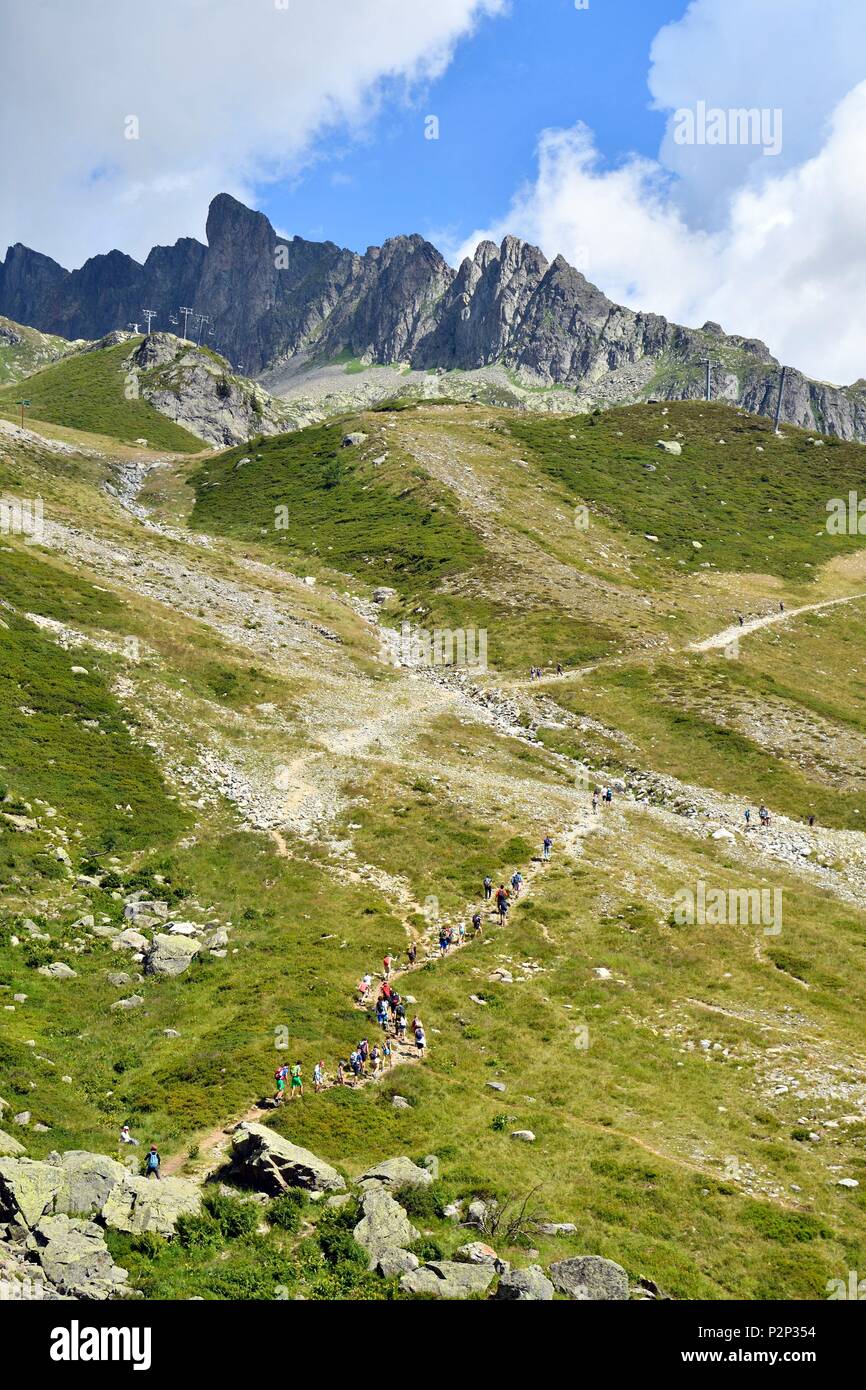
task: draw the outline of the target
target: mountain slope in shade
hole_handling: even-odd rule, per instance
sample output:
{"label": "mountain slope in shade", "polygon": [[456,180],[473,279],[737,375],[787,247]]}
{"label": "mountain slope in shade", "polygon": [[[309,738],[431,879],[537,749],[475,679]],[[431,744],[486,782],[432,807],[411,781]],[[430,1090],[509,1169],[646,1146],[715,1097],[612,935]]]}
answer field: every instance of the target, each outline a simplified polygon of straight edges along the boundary
{"label": "mountain slope in shade", "polygon": [[[279,371],[284,381],[312,366],[349,358],[364,364],[398,364],[425,372],[497,370],[528,390],[559,387],[576,407],[632,403],[646,398],[691,399],[704,394],[706,358],[713,358],[714,394],[760,414],[774,415],[782,392],[782,420],[847,439],[866,440],[866,382],[840,387],[813,381],[789,367],[783,385],[780,365],[761,341],[724,333],[716,323],[690,330],[660,316],[617,306],[559,255],[550,263],[539,249],[510,236],[498,247],[486,241],[455,271],[431,244],[418,235],[395,237],[359,256],[332,243],[280,238],[266,217],[223,193],[212,200],[207,223],[207,247],[190,238],[151,251],[143,265],[117,251],[94,257],[74,272],[17,243],[0,266],[0,313],[64,337],[97,338],[140,317],[143,308],[153,308],[163,330],[183,304],[209,315],[216,347],[249,374]],[[559,398],[545,408],[563,408]]]}

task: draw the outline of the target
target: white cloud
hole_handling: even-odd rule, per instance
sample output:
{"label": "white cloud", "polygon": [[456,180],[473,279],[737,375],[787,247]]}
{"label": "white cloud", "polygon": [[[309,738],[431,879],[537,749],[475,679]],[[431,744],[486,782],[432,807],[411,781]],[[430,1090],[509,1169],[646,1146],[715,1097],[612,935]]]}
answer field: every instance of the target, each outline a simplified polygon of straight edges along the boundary
{"label": "white cloud", "polygon": [[[328,127],[361,131],[378,109],[384,90],[433,80],[447,67],[454,46],[484,15],[501,13],[507,0],[438,0],[432,5],[397,0],[187,0],[151,0],[132,6],[116,0],[28,0],[3,7],[4,71],[0,97],[6,139],[0,210],[0,236],[24,242],[72,266],[97,251],[119,247],[141,257],[157,242],[173,242],[179,234],[202,236],[208,200],[219,190],[253,201],[255,186],[296,171],[311,155],[313,139]],[[128,116],[138,117],[140,139],[124,137]]]}
{"label": "white cloud", "polygon": [[[658,161],[632,157],[614,169],[604,165],[586,125],[541,134],[537,180],[517,192],[506,215],[456,248],[455,258],[468,254],[482,236],[497,240],[508,231],[539,244],[550,257],[561,252],[613,299],[693,326],[714,318],[728,331],[763,338],[777,356],[822,379],[846,382],[866,375],[866,80],[862,82],[866,7],[858,0],[695,0],[681,23],[662,30],[654,45],[650,82],[656,104],[672,113]],[[784,113],[784,150],[778,159],[764,157],[758,147],[678,147],[672,139],[673,113],[700,100],[719,107],[781,106]]]}

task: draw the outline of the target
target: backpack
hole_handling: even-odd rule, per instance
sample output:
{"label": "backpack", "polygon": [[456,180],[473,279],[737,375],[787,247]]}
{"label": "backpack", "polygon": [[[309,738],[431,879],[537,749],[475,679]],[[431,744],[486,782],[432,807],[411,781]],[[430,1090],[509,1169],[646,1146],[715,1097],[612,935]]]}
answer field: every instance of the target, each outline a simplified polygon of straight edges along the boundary
{"label": "backpack", "polygon": [[151,1152],[147,1155],[146,1166],[149,1171],[155,1171],[159,1166],[159,1157],[157,1153]]}

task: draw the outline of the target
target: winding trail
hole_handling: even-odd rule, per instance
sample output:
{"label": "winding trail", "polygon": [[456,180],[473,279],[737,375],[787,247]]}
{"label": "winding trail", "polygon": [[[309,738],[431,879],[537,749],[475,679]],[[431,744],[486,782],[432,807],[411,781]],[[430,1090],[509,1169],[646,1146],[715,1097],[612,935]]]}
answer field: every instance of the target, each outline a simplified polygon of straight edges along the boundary
{"label": "winding trail", "polygon": [[[213,1128],[193,1139],[191,1145],[197,1147],[200,1159],[206,1159],[209,1166],[195,1176],[203,1179],[222,1162],[225,1156],[225,1141],[238,1124],[245,1122],[261,1122],[276,1109],[259,1100],[241,1115]],[[376,1084],[392,1074],[396,1066],[419,1065],[421,1060],[414,1045],[410,1042],[390,1038],[394,1056],[391,1065],[375,1075],[370,1074],[359,1080],[353,1078],[345,1084],[356,1088]],[[389,978],[392,983],[440,963],[475,944],[468,938],[453,947],[447,956],[442,957],[435,946],[439,931],[438,923],[432,930],[427,945],[431,947],[425,958],[392,971]],[[601,819],[586,810],[581,818],[561,833],[559,854],[573,854],[579,851],[581,839],[601,824]],[[164,1176],[178,1174],[189,1161],[187,1148],[163,1160],[161,1170]],[[524,900],[529,886],[545,867],[545,863],[539,855],[526,867],[522,896]],[[279,857],[289,857],[289,849],[282,835],[277,830],[271,832]],[[378,1027],[368,1005],[358,1002],[355,1007],[364,1015],[374,1033]],[[456,921],[472,913],[477,903],[468,903],[463,912],[456,914]],[[509,918],[522,906],[521,897],[512,901]],[[492,910],[488,914],[488,922],[498,924],[498,913]],[[330,1076],[323,1090],[329,1090],[338,1083]],[[280,1108],[284,1109],[299,1102],[286,1100]],[[312,1081],[304,1081],[313,1100]],[[374,974],[374,981],[383,979],[382,974]],[[499,930],[507,930],[507,923]],[[425,940],[417,937],[420,945]]]}
{"label": "winding trail", "polygon": [[732,642],[761,629],[779,624],[803,614],[866,599],[866,592],[860,594],[837,598],[795,608],[776,611],[763,616],[732,625],[718,633],[701,641],[690,644],[685,650],[699,652],[721,649],[729,646]]}

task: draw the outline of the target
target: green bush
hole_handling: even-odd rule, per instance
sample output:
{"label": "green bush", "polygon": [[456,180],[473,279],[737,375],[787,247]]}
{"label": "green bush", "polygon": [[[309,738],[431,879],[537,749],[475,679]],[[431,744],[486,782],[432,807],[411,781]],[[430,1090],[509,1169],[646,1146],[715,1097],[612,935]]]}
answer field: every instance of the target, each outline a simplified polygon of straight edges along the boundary
{"label": "green bush", "polygon": [[218,1225],[211,1217],[205,1214],[182,1213],[178,1218],[176,1225],[177,1239],[183,1248],[192,1251],[205,1251],[213,1248],[221,1243],[222,1234]]}
{"label": "green bush", "polygon": [[409,1216],[416,1219],[425,1220],[441,1219],[450,1200],[450,1196],[441,1182],[437,1181],[425,1187],[409,1186],[398,1189],[394,1194]]}
{"label": "green bush", "polygon": [[230,1240],[248,1235],[255,1231],[259,1222],[260,1209],[257,1203],[211,1191],[203,1198],[203,1206],[218,1228],[223,1237]]}
{"label": "green bush", "polygon": [[305,1204],[304,1194],[298,1189],[290,1189],[270,1202],[265,1213],[268,1224],[294,1234],[300,1228],[302,1210]]}

